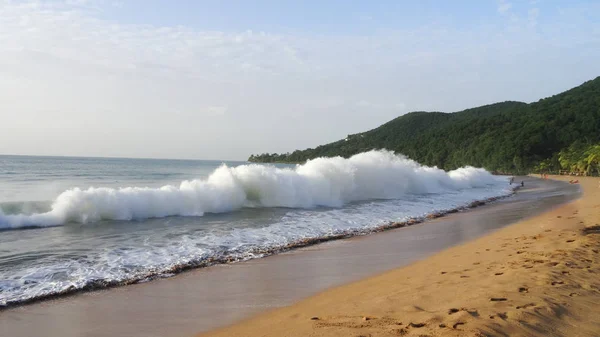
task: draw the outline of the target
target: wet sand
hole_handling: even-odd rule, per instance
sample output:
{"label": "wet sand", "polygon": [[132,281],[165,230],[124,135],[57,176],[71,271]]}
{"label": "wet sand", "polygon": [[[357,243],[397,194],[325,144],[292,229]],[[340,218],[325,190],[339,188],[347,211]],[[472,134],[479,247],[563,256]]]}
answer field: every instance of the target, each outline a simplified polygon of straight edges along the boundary
{"label": "wet sand", "polygon": [[600,336],[600,206],[600,178],[579,178],[584,193],[582,198],[500,230],[492,234],[447,250],[411,265],[353,283],[328,290],[288,307],[263,314],[230,327],[214,331],[201,336],[500,336]]}
{"label": "wet sand", "polygon": [[215,266],[183,273],[172,278],[118,288],[82,294],[9,309],[0,312],[0,336],[189,336],[230,324],[258,313],[286,306],[323,290],[358,280],[406,265],[447,248],[489,233],[497,229],[552,208],[576,198],[579,194],[578,186],[527,178],[525,188],[514,196],[485,206],[408,227],[350,239],[330,242],[261,259],[228,265]]}

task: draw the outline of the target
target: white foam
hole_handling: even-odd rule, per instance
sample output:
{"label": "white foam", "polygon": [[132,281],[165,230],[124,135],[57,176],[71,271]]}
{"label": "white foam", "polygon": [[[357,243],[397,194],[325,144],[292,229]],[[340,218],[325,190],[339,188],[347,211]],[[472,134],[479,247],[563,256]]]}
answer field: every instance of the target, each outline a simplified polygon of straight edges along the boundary
{"label": "white foam", "polygon": [[34,214],[3,214],[0,210],[0,229],[16,228],[34,226],[56,226],[71,222],[88,223],[103,220],[139,220],[172,216],[201,216],[205,213],[223,213],[246,207],[272,207],[311,208],[319,206],[339,207],[349,202],[376,199],[396,199],[408,194],[425,194],[479,187],[498,183],[498,179],[483,169],[467,167],[448,172],[434,167],[423,166],[405,157],[386,150],[376,150],[358,154],[348,159],[340,157],[315,159],[294,168],[279,168],[272,166],[254,164],[231,167],[224,165],[216,169],[207,179],[184,181],[178,186],[169,185],[158,188],[142,188],[138,187],[71,189],[60,194],[54,201],[49,212]]}

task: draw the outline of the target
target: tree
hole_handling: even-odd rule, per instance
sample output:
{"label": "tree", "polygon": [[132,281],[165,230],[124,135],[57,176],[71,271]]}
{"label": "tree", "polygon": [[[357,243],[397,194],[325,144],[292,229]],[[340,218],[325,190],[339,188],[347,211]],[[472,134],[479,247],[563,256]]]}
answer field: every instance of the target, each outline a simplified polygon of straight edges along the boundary
{"label": "tree", "polygon": [[528,104],[510,101],[483,106],[453,113],[431,112],[412,112],[396,118],[370,131],[349,135],[342,140],[312,148],[294,151],[290,154],[267,154],[251,156],[248,161],[300,163],[312,158],[338,156],[349,157],[355,154],[373,149],[386,149],[401,153],[425,165],[436,166],[448,170],[467,165],[483,167],[496,172],[513,173],[550,169],[554,170],[565,169],[580,172],[597,172],[597,157],[593,149],[588,155],[583,154],[591,145],[600,143],[600,76],[566,92]]}

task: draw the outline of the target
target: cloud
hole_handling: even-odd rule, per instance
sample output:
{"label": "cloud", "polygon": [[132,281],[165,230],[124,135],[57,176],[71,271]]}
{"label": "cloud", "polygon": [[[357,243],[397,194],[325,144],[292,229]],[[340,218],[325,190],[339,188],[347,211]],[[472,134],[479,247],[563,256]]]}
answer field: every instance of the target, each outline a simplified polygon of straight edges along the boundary
{"label": "cloud", "polygon": [[210,106],[205,109],[206,114],[210,116],[224,116],[228,109],[226,106]]}
{"label": "cloud", "polygon": [[406,108],[406,104],[401,102],[399,103],[376,102],[374,102],[362,99],[354,103],[355,106],[361,108],[365,108],[369,109],[369,111],[372,109],[380,109],[401,110],[405,110]]}
{"label": "cloud", "polygon": [[87,1],[79,0],[70,0],[65,3],[40,4],[35,2],[15,5],[6,4],[0,8],[0,18],[2,22],[0,40],[2,50],[38,51],[52,57],[97,67],[101,69],[129,71],[139,73],[147,71],[154,72],[159,69],[165,76],[170,73],[185,74],[189,77],[198,76],[215,79],[242,71],[248,73],[257,72],[278,74],[303,70],[297,66],[303,64],[300,56],[285,38],[277,35],[249,31],[238,33],[202,32],[183,27],[156,27],[144,25],[124,25],[98,20],[90,16],[91,10],[79,6],[89,5]]}
{"label": "cloud", "polygon": [[497,11],[502,15],[504,15],[508,13],[512,6],[512,4],[511,3],[506,1],[507,0],[498,0],[498,2]]}
{"label": "cloud", "polygon": [[539,16],[539,8],[532,8],[528,10],[528,20],[529,24],[531,27],[535,27],[537,24],[537,20]]}
{"label": "cloud", "polygon": [[[530,11],[527,18],[514,23],[515,30],[471,23],[466,27],[436,24],[409,27],[396,26],[367,35],[265,32],[253,30],[210,31],[187,26],[165,26],[119,22],[107,18],[106,11],[117,3],[109,0],[0,1],[0,153],[244,159],[252,152],[279,152],[314,146],[375,127],[411,109],[451,111],[507,99],[532,100],[567,88],[600,73],[597,35],[599,24],[587,21],[576,10],[551,26],[538,22],[539,11]],[[507,2],[500,2],[498,9],[509,15],[517,15]],[[579,46],[587,46],[587,53],[577,53]],[[545,39],[540,31],[554,38]]]}

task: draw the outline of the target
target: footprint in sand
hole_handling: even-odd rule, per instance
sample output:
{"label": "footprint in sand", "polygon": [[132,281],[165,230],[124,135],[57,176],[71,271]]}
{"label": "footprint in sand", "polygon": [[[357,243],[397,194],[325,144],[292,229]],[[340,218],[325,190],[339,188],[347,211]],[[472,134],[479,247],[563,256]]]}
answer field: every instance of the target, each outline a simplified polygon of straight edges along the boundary
{"label": "footprint in sand", "polygon": [[517,290],[521,293],[528,293],[528,288],[526,287],[521,287]]}
{"label": "footprint in sand", "polygon": [[559,285],[563,285],[564,283],[564,281],[555,281],[551,283],[552,286]]}
{"label": "footprint in sand", "polygon": [[453,329],[457,329],[458,326],[466,324],[465,322],[456,322],[453,326],[452,325]]}
{"label": "footprint in sand", "polygon": [[479,315],[478,311],[475,309],[471,309],[471,310],[464,308],[459,309],[457,308],[452,308],[448,310],[448,315],[451,315],[460,311],[464,311],[474,317],[478,317]]}
{"label": "footprint in sand", "polygon": [[517,306],[516,309],[526,309],[528,308],[537,305],[534,303],[529,303],[521,306]]}
{"label": "footprint in sand", "polygon": [[507,313],[505,312],[501,313],[497,313],[496,315],[490,315],[489,318],[491,319],[495,319],[493,318],[498,317],[504,320],[506,320],[508,317]]}
{"label": "footprint in sand", "polygon": [[507,301],[507,298],[499,297],[494,297],[490,298],[490,301],[496,302],[501,301]]}
{"label": "footprint in sand", "polygon": [[502,272],[498,272],[494,274],[497,276],[499,276],[505,274]]}

